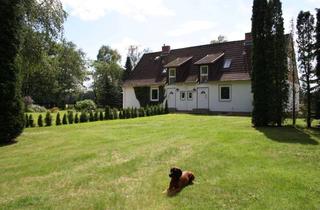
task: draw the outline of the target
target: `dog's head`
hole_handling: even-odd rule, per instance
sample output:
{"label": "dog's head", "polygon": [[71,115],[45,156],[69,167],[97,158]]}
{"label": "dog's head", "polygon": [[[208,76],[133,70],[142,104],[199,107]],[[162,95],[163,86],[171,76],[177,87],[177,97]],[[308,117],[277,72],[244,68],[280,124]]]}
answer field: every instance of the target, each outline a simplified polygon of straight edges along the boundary
{"label": "dog's head", "polygon": [[176,167],[172,168],[171,167],[169,177],[173,178],[178,179],[180,178],[182,174],[182,170]]}

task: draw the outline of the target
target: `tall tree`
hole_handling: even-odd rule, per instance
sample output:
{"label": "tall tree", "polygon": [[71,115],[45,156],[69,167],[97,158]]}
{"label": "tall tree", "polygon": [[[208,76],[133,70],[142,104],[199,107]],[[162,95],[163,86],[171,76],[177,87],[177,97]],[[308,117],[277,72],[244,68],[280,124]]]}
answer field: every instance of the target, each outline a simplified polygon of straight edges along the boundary
{"label": "tall tree", "polygon": [[319,119],[320,119],[320,9],[316,9],[317,13],[316,18],[317,16],[317,21],[315,30],[316,32],[316,41],[315,48],[316,64],[316,69],[317,83],[318,87],[316,101],[316,118]]}
{"label": "tall tree", "polygon": [[15,62],[20,46],[20,39],[22,23],[22,15],[20,9],[22,0],[5,0],[1,2],[0,11],[0,87],[0,143],[8,143],[14,140],[23,131],[24,123],[24,118],[22,104],[22,100],[20,95],[19,78],[19,71],[16,66]]}
{"label": "tall tree", "polygon": [[269,15],[271,26],[267,31],[269,44],[268,44],[267,48],[270,55],[266,57],[269,70],[272,73],[270,74],[272,81],[269,85],[272,92],[272,96],[269,105],[269,115],[270,123],[275,125],[281,126],[284,120],[286,115],[286,111],[288,100],[288,86],[287,79],[288,81],[287,50],[287,41],[284,34],[284,27],[282,13],[282,5],[280,0],[271,0],[268,5],[269,9]]}
{"label": "tall tree", "polygon": [[253,100],[253,104],[252,123],[256,126],[264,126],[268,125],[269,119],[268,113],[269,109],[269,98],[271,97],[270,82],[270,73],[267,67],[266,57],[267,55],[267,37],[266,28],[267,24],[266,20],[267,14],[268,16],[267,0],[254,0],[253,4],[252,25],[253,51],[253,55],[252,64],[253,68],[252,73],[252,84]]}
{"label": "tall tree", "polygon": [[307,97],[306,101],[307,103],[307,117],[306,115],[307,123],[307,127],[310,128],[311,126],[311,104],[312,96],[311,98],[312,85],[312,81],[314,77],[314,71],[312,61],[313,63],[314,53],[313,51],[314,47],[314,17],[309,11],[305,12],[301,11],[298,16],[297,23],[297,31],[298,37],[297,41],[298,47],[298,59],[300,63],[299,66],[301,74],[302,88]]}
{"label": "tall tree", "polygon": [[125,70],[123,74],[123,81],[124,81],[129,78],[129,76],[131,73],[132,69],[133,69],[131,60],[129,56],[128,56],[126,60],[125,66]]}
{"label": "tall tree", "polygon": [[117,51],[112,49],[108,46],[102,46],[99,51],[97,56],[97,60],[93,64],[94,69],[93,78],[94,82],[93,83],[93,87],[96,97],[96,102],[100,105],[105,106],[107,105],[111,107],[119,107],[122,105],[121,82],[123,70],[119,64],[121,57]]}

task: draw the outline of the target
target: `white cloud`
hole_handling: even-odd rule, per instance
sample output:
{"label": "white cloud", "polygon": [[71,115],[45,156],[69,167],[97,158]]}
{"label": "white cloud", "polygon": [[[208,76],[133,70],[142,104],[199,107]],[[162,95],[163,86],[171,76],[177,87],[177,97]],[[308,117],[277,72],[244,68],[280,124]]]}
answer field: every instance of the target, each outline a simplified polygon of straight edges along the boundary
{"label": "white cloud", "polygon": [[183,24],[179,27],[176,29],[172,30],[167,34],[170,36],[177,37],[194,33],[195,32],[206,30],[213,28],[216,25],[212,22],[208,21],[196,20],[198,21],[190,21]]}
{"label": "white cloud", "polygon": [[64,6],[70,11],[71,15],[76,16],[84,20],[97,20],[100,18],[104,17],[107,13],[114,12],[133,18],[140,21],[145,21],[149,17],[173,16],[174,12],[165,6],[163,0],[134,0],[136,1],[128,0],[62,0]]}

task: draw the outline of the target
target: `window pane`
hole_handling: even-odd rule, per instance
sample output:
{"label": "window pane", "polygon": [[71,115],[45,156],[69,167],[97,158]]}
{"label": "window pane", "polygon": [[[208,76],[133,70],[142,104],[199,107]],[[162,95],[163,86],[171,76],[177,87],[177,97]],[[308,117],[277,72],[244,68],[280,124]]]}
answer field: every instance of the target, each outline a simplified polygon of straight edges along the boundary
{"label": "window pane", "polygon": [[158,90],[156,89],[152,89],[152,100],[158,100]]}
{"label": "window pane", "polygon": [[201,70],[200,74],[204,75],[208,75],[208,66],[201,66],[200,70]]}
{"label": "window pane", "polygon": [[192,92],[188,92],[188,100],[193,100],[193,93]]}
{"label": "window pane", "polygon": [[230,99],[230,87],[221,87],[221,98],[222,100],[226,100]]}
{"label": "window pane", "polygon": [[169,84],[174,84],[176,80],[176,78],[169,78]]}
{"label": "window pane", "polygon": [[175,69],[169,69],[169,76],[171,77],[175,77],[176,73],[175,74]]}
{"label": "window pane", "polygon": [[224,68],[230,68],[232,60],[230,59],[226,59],[224,63]]}
{"label": "window pane", "polygon": [[180,92],[180,98],[181,100],[185,100],[186,96],[185,92]]}

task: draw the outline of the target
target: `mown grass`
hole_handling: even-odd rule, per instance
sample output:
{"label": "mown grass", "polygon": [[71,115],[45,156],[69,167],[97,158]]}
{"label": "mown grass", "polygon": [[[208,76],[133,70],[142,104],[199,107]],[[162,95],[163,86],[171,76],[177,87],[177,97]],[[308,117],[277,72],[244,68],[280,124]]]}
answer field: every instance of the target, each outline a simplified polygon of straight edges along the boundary
{"label": "mown grass", "polygon": [[[172,114],[145,118],[97,122],[46,128],[27,128],[16,144],[0,147],[0,209],[7,209],[320,209],[320,178],[319,174],[320,162],[320,130],[295,129],[290,127],[254,129],[250,123],[250,118],[244,117],[199,116],[182,114],[177,115]],[[195,184],[186,188],[177,196],[170,198],[161,193],[169,183],[168,171],[172,165],[193,171],[196,177]]]}

